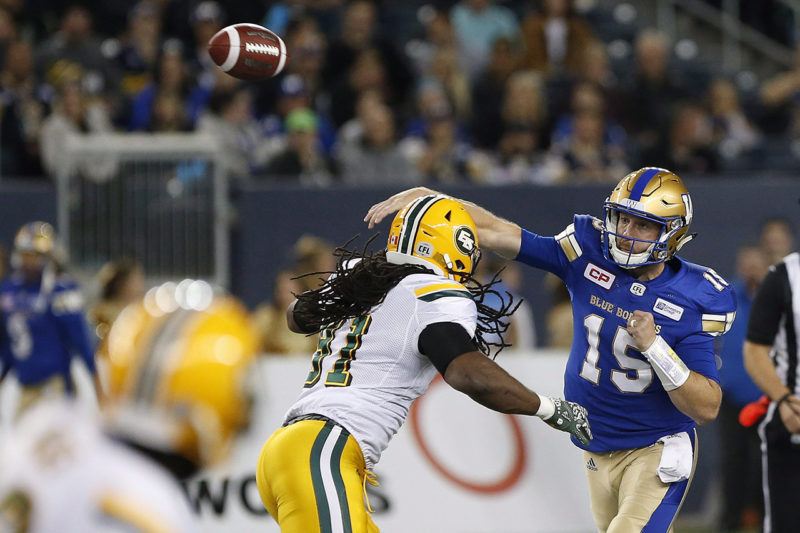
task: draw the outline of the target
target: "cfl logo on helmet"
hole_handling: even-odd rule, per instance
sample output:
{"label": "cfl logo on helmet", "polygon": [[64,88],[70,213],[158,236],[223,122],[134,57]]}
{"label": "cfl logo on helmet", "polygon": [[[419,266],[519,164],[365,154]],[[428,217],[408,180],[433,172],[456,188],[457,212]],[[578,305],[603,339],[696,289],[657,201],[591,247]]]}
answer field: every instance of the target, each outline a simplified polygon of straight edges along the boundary
{"label": "cfl logo on helmet", "polygon": [[415,253],[421,257],[431,257],[433,254],[433,247],[430,243],[424,242],[419,242],[416,246]]}
{"label": "cfl logo on helmet", "polygon": [[456,247],[465,255],[471,255],[475,248],[476,239],[471,229],[465,226],[461,226],[454,233],[454,239]]}

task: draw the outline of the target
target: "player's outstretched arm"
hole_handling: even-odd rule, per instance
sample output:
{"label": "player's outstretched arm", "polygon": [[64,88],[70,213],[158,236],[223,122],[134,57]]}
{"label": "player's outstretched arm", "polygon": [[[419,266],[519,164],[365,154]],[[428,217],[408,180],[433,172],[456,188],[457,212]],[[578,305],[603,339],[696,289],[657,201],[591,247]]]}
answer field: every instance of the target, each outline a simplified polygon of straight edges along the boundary
{"label": "player's outstretched arm", "polygon": [[539,416],[550,426],[575,436],[582,444],[587,445],[591,442],[592,436],[586,411],[583,407],[575,403],[560,399],[541,396],[528,389],[493,361],[478,351],[461,354],[449,363],[443,375],[446,382],[455,389],[468,395],[475,401],[486,407],[503,413],[531,415]]}
{"label": "player's outstretched arm", "polygon": [[[481,248],[492,250],[507,258],[515,258],[518,254],[521,244],[521,230],[518,225],[495,215],[489,211],[471,202],[460,199],[455,199],[463,204],[473,219],[477,229]],[[370,229],[380,222],[387,216],[396,212],[417,198],[432,194],[441,194],[436,191],[423,187],[416,187],[398,193],[381,202],[373,205],[368,211],[364,219]]]}

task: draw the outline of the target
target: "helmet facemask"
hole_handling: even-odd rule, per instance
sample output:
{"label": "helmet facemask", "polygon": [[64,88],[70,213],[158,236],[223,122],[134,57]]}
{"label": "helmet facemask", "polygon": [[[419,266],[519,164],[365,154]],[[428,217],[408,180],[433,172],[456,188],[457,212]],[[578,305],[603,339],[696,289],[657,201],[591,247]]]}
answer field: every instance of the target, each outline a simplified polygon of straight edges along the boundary
{"label": "helmet facemask", "polygon": [[[645,213],[621,209],[617,206],[606,203],[604,207],[606,214],[603,236],[604,244],[604,251],[608,250],[608,258],[623,268],[633,268],[663,262],[669,258],[667,243],[672,234],[681,227],[677,228],[671,232],[666,232],[667,222],[663,219]],[[634,216],[657,223],[661,228],[657,239],[653,240],[642,239],[620,234],[617,229],[621,211]],[[631,242],[629,251],[621,249],[618,244],[617,239],[623,239]],[[642,252],[634,253],[637,243],[647,243],[647,247]]]}

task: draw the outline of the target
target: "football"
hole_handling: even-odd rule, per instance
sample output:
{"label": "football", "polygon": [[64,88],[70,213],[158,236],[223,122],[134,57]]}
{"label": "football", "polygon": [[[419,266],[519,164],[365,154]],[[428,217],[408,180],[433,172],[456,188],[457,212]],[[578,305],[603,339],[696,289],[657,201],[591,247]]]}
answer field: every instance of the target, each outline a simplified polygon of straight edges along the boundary
{"label": "football", "polygon": [[239,79],[251,81],[265,79],[279,74],[285,67],[289,58],[285,44],[280,37],[268,29],[255,24],[242,23],[224,27],[212,37],[208,44],[208,52],[215,63],[225,72]]}

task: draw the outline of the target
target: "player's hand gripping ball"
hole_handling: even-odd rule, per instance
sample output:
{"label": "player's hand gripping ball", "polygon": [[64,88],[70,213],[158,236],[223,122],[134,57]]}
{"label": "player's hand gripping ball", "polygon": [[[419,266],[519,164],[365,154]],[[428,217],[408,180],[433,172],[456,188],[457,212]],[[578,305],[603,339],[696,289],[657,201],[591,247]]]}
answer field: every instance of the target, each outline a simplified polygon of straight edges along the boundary
{"label": "player's hand gripping ball", "polygon": [[208,44],[208,51],[214,62],[225,72],[237,78],[250,81],[270,78],[280,73],[285,67],[289,59],[285,44],[281,38],[270,30],[258,25],[246,23],[240,23],[223,28],[212,37]]}

